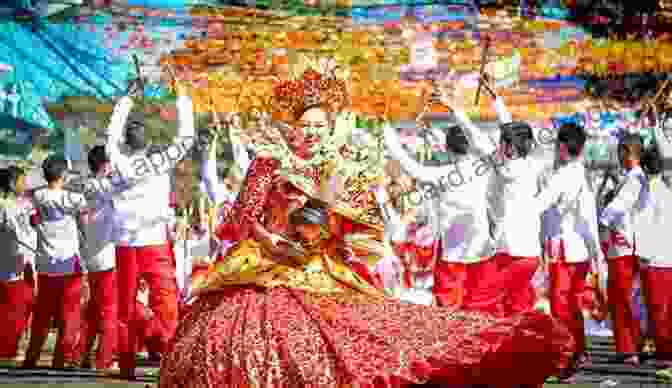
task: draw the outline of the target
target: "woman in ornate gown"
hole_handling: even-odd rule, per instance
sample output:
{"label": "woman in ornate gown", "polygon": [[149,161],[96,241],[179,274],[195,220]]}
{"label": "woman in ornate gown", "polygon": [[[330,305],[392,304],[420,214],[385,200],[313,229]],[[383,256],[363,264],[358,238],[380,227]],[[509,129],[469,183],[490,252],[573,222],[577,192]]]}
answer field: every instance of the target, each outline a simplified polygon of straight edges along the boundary
{"label": "woman in ornate gown", "polygon": [[346,253],[354,249],[375,251],[382,236],[374,222],[334,193],[341,192],[349,170],[338,167],[347,163],[338,151],[347,140],[343,129],[353,125],[351,116],[330,117],[330,112],[338,112],[346,98],[344,82],[309,70],[302,80],[280,85],[275,103],[299,119],[284,133],[285,144],[259,148],[228,222],[220,226],[219,236],[238,240],[194,285],[196,300],[180,324],[172,350],[164,356],[161,369],[160,387],[396,387],[433,382],[454,386],[480,384],[506,387],[542,384],[546,378],[566,367],[573,352],[573,339],[567,330],[549,316],[532,312],[501,319],[482,314],[403,303],[388,297],[347,266]]}

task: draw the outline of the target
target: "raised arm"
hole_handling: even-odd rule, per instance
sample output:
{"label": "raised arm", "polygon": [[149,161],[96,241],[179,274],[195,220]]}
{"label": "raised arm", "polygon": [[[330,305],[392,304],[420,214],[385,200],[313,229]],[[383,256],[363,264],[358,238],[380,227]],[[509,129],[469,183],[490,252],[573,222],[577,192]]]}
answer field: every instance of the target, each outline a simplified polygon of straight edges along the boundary
{"label": "raised arm", "polygon": [[177,88],[178,97],[176,102],[178,125],[176,138],[172,141],[172,146],[176,151],[174,155],[166,155],[167,163],[163,163],[163,168],[156,173],[166,173],[175,168],[178,163],[187,156],[195,144],[196,140],[195,131],[193,105],[191,98],[187,93],[186,88],[178,83]]}
{"label": "raised arm", "polygon": [[108,157],[113,165],[118,169],[120,164],[126,164],[126,159],[122,153],[121,148],[123,143],[124,131],[128,117],[134,105],[132,98],[129,96],[124,96],[116,104],[106,131],[107,141],[105,146]]}
{"label": "raised arm", "polygon": [[441,178],[446,176],[452,171],[454,171],[454,166],[452,165],[440,167],[433,167],[423,166],[409,156],[403,148],[397,134],[395,129],[388,124],[384,129],[384,136],[385,144],[392,157],[399,161],[403,169],[410,175],[419,180],[427,182],[439,182]]}
{"label": "raised arm", "polygon": [[[482,156],[491,155],[495,154],[497,147],[497,142],[490,137],[485,131],[473,124],[464,111],[460,108],[453,108],[454,115],[463,129],[473,151],[474,152]],[[502,99],[496,96],[495,103],[495,107],[500,124],[503,124],[511,122],[511,116],[504,104]]]}
{"label": "raised arm", "polygon": [[244,176],[252,162],[251,158],[249,157],[248,150],[249,148],[237,139],[232,135],[231,138],[231,142],[233,151],[233,155],[234,159],[241,171],[242,176]]}
{"label": "raised arm", "polygon": [[[458,122],[463,129],[472,149],[473,152],[482,156],[492,155],[496,152],[497,146],[497,142],[481,129],[474,125],[465,113],[466,109],[465,102],[469,99],[465,91],[462,81],[458,80],[452,93],[444,93],[442,96],[442,101],[451,108]],[[500,124],[505,124],[512,121],[512,117],[501,98],[497,96],[485,79],[482,82],[494,100],[494,104]]]}
{"label": "raised arm", "polygon": [[217,173],[216,148],[217,140],[217,136],[215,136],[211,144],[206,151],[202,153],[201,174],[201,184],[212,203],[221,204],[227,200],[228,192],[221,182],[219,180]]}
{"label": "raised arm", "polygon": [[178,95],[176,103],[178,123],[177,136],[178,139],[190,139],[193,141],[195,137],[195,129],[193,107],[192,100],[185,87],[178,85],[177,90]]}
{"label": "raised arm", "polygon": [[661,175],[664,183],[667,187],[672,189],[672,171],[670,171],[671,166],[669,161],[672,161],[672,143],[665,134],[663,129],[663,125],[655,125],[654,128],[655,142],[658,147],[659,152],[663,162],[662,165],[663,170]]}

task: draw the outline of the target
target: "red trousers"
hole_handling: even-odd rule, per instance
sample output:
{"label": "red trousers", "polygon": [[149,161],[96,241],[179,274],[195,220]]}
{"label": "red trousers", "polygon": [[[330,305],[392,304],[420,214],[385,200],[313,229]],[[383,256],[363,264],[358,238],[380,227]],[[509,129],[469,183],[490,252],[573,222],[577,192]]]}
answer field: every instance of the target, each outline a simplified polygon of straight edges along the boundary
{"label": "red trousers", "polygon": [[454,306],[468,310],[485,312],[500,316],[505,316],[533,309],[535,301],[535,293],[531,284],[531,280],[537,268],[538,258],[520,258],[501,254],[484,261],[470,264],[450,263],[439,260],[435,268],[434,293],[439,304],[443,306]]}
{"label": "red trousers", "polygon": [[116,247],[116,258],[119,296],[119,342],[120,366],[123,372],[132,371],[135,367],[135,353],[137,349],[137,322],[135,316],[138,280],[141,276],[147,282],[149,289],[149,306],[159,320],[163,331],[162,342],[162,351],[167,351],[170,342],[177,328],[178,312],[178,303],[176,277],[172,254],[169,245],[139,247]]}
{"label": "red trousers", "polygon": [[672,361],[672,291],[669,286],[672,284],[672,268],[663,268],[647,267],[642,274],[642,281],[645,292],[646,300],[648,311],[649,325],[653,326],[653,334],[656,351],[656,358],[660,360]]}
{"label": "red trousers", "polygon": [[116,271],[107,271],[88,273],[88,278],[90,293],[90,300],[84,313],[81,334],[81,345],[84,346],[83,353],[87,357],[95,342],[96,336],[100,333],[100,338],[96,356],[96,368],[101,369],[109,368],[113,361],[113,356],[117,350],[118,330],[117,276]]}
{"label": "red trousers", "polygon": [[40,356],[42,348],[48,335],[52,318],[55,320],[58,331],[57,341],[52,366],[56,368],[63,368],[65,363],[78,363],[80,359],[79,346],[79,333],[81,318],[81,274],[75,274],[63,276],[50,276],[46,274],[38,274],[38,292],[31,329],[31,338],[24,365],[29,368],[35,367]]}
{"label": "red trousers", "polygon": [[552,316],[565,324],[573,335],[576,342],[577,350],[578,355],[584,353],[586,348],[584,321],[582,307],[582,300],[586,284],[586,278],[590,268],[589,263],[585,262],[577,263],[568,263],[564,261],[557,261],[549,263],[549,276],[550,284],[549,297]]}
{"label": "red trousers", "polygon": [[507,314],[512,314],[524,312],[532,310],[536,302],[536,292],[532,284],[532,279],[539,266],[540,262],[538,257],[523,257],[513,256],[506,254],[499,254],[495,257],[499,265],[499,275],[496,283],[491,287],[501,286],[500,290],[505,290],[508,297],[504,301],[504,307]]}
{"label": "red trousers", "polygon": [[635,256],[624,256],[608,259],[608,284],[607,288],[608,302],[613,323],[616,351],[620,353],[630,354],[634,354],[638,353],[641,340],[641,328],[639,320],[635,319],[633,300],[632,296],[635,277],[639,270],[639,259]]}
{"label": "red trousers", "polygon": [[33,306],[33,294],[34,290],[32,281],[24,280],[18,280],[14,281],[0,282],[0,312],[0,328],[3,334],[0,337],[0,358],[10,359],[16,357],[18,348],[18,342],[23,332],[26,328]]}
{"label": "red trousers", "polygon": [[163,331],[160,320],[156,316],[148,318],[145,313],[146,308],[141,302],[136,302],[135,312],[136,328],[137,329],[136,336],[137,351],[142,351],[143,347],[150,353],[162,353],[162,347],[161,343],[163,336]]}

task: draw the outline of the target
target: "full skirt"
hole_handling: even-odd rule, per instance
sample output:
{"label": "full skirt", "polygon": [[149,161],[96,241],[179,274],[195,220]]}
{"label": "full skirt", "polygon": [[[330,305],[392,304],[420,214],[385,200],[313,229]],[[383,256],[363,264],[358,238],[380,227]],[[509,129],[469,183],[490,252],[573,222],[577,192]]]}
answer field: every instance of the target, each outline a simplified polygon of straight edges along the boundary
{"label": "full skirt", "polygon": [[573,354],[574,342],[567,329],[547,315],[533,312],[498,319],[484,314],[402,303],[391,299],[377,299],[361,294],[320,295],[281,287],[268,289],[251,286],[229,287],[218,293],[201,296],[182,320],[172,349],[162,360],[160,387],[224,388],[229,387],[310,387],[314,388],[363,387],[398,387],[429,382],[447,384],[451,386],[485,384],[499,387],[540,384],[566,367]]}

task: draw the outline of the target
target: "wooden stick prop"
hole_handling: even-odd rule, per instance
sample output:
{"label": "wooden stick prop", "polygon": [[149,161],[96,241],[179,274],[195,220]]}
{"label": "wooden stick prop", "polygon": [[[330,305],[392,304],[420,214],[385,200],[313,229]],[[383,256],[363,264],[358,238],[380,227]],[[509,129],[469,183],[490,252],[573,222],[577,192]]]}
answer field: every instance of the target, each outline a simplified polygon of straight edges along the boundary
{"label": "wooden stick prop", "polygon": [[142,76],[139,58],[134,53],[133,58],[134,63],[136,70],[136,72],[141,90],[142,95],[144,96],[145,85],[144,80]]}
{"label": "wooden stick prop", "polygon": [[485,37],[485,45],[483,49],[479,74],[479,82],[475,98],[475,105],[477,106],[479,105],[481,88],[483,84],[483,76],[485,73],[485,67],[487,63],[488,56],[490,48],[490,41],[489,37]]}
{"label": "wooden stick prop", "polygon": [[[218,204],[213,200],[208,208],[208,237],[211,241],[215,238],[217,209]],[[214,107],[214,100],[211,99],[212,103],[210,109],[211,107],[211,113],[213,117],[213,121],[215,124],[216,130],[214,138],[210,140],[213,141],[213,150],[209,150],[208,152],[215,152],[216,143],[218,140],[218,135],[221,130],[221,123],[218,115]]]}
{"label": "wooden stick prop", "polygon": [[496,94],[494,90],[490,84],[490,80],[491,78],[488,73],[483,73],[481,77],[480,78],[479,85],[482,85],[490,95],[494,98],[496,98]]}
{"label": "wooden stick prop", "polygon": [[177,92],[178,84],[178,78],[174,68],[173,69],[172,65],[167,65],[166,68],[167,73],[168,73],[171,78],[172,87],[176,90],[174,91]]}
{"label": "wooden stick prop", "polygon": [[654,97],[648,100],[644,103],[643,116],[651,111],[654,105],[658,103],[658,101],[665,90],[669,85],[671,80],[672,79],[668,78],[663,83],[656,93]]}

